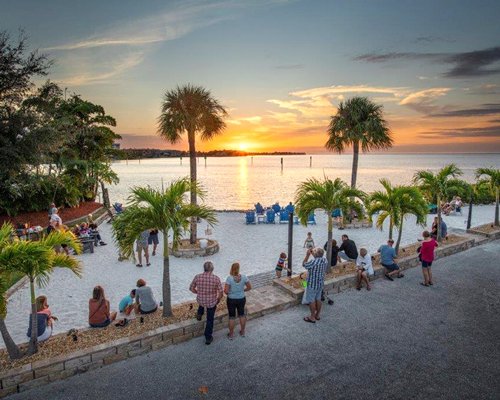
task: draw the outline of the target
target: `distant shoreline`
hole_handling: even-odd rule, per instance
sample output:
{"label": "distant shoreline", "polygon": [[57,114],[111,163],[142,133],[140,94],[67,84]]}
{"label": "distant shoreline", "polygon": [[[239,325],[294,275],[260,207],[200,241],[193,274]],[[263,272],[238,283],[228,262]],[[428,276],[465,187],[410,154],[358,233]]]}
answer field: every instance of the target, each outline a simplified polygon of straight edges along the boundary
{"label": "distant shoreline", "polygon": [[[182,157],[189,158],[189,152],[185,151],[153,149],[117,149],[115,151],[116,159],[121,160],[146,159],[151,158],[178,158]],[[257,156],[278,156],[301,155],[306,155],[306,152],[249,152],[234,150],[213,150],[215,151],[201,152],[197,152],[196,157],[234,157]]]}

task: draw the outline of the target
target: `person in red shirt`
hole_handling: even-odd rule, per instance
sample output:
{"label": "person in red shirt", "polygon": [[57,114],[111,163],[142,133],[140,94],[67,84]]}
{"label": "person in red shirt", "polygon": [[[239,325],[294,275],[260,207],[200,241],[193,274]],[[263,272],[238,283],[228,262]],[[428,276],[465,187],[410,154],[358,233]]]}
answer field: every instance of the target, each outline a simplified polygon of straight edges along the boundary
{"label": "person in red shirt", "polygon": [[429,286],[433,285],[432,274],[431,268],[434,258],[434,251],[438,244],[434,238],[432,238],[430,233],[427,230],[422,233],[423,239],[421,247],[419,248],[420,258],[422,265],[422,269],[424,280],[424,282],[420,284],[424,286]]}
{"label": "person in red shirt", "polygon": [[207,320],[204,334],[206,339],[205,343],[208,345],[212,343],[213,339],[212,335],[213,331],[214,318],[217,305],[220,301],[223,295],[223,291],[220,278],[213,274],[214,266],[211,261],[206,261],[204,264],[204,272],[195,276],[190,286],[189,290],[197,295],[197,301],[199,305],[196,317],[198,321],[201,321],[205,307],[207,310]]}

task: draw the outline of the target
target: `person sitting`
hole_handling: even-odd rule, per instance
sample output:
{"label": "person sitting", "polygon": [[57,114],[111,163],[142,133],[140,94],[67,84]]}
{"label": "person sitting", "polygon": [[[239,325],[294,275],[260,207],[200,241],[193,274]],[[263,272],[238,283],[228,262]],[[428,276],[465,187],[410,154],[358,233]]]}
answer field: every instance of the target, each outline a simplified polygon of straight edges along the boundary
{"label": "person sitting", "polygon": [[361,291],[363,280],[366,284],[367,290],[372,290],[369,281],[368,276],[372,276],[374,273],[371,256],[370,256],[365,248],[361,248],[359,252],[359,256],[358,256],[356,261],[357,273],[357,285],[356,289]]}
{"label": "person sitting", "polygon": [[136,289],[132,289],[130,293],[124,297],[122,299],[119,304],[119,312],[124,315],[129,316],[130,314],[134,309],[134,304],[133,306],[134,299],[136,296]]}
{"label": "person sitting", "polygon": [[89,233],[90,235],[95,237],[100,245],[103,246],[108,245],[102,239],[98,230],[98,226],[94,223],[90,224],[85,223],[88,229],[89,229]]}
{"label": "person sitting", "polygon": [[137,282],[137,287],[135,295],[136,304],[135,307],[136,313],[145,314],[149,314],[154,312],[159,308],[153,294],[152,288],[146,285],[146,281],[143,279],[139,279]]}
{"label": "person sitting", "polygon": [[116,317],[116,312],[110,313],[110,305],[109,301],[105,298],[104,289],[100,286],[96,286],[93,290],[93,294],[91,299],[89,301],[89,323],[90,327],[95,328],[100,328],[107,327]]}
{"label": "person sitting", "polygon": [[[40,296],[36,298],[37,318],[37,339],[39,342],[44,341],[51,337],[53,330],[53,321],[58,321],[57,317],[51,315],[51,311],[47,303],[47,296]],[[32,315],[30,315],[27,334],[28,338],[31,338],[32,328]]]}
{"label": "person sitting", "polygon": [[255,204],[255,210],[258,215],[263,215],[265,211],[264,210],[264,209],[260,202],[259,202]]}
{"label": "person sitting", "polygon": [[[339,261],[340,263],[339,255],[338,257],[339,250],[339,246],[338,248],[336,240],[332,239],[331,259],[331,267],[332,267],[336,266]],[[327,251],[328,241],[324,244],[324,248],[325,252]]]}
{"label": "person sitting", "polygon": [[343,236],[342,234],[342,243],[339,249],[339,254],[338,252],[339,257],[347,261],[355,262],[358,256],[358,252],[354,241],[350,239],[349,239],[348,235],[344,234]]}
{"label": "person sitting", "polygon": [[[437,215],[434,219],[431,229],[431,236],[432,238],[437,239],[438,231],[437,227],[438,225],[438,219]],[[447,239],[448,239],[447,229],[447,225],[441,217],[441,225],[440,223],[441,231],[441,237]]]}
{"label": "person sitting", "polygon": [[395,250],[393,247],[394,241],[393,239],[389,239],[386,245],[381,245],[378,250],[381,255],[381,265],[385,268],[386,272],[385,271],[385,276],[388,280],[393,281],[393,277],[395,274],[399,278],[405,277],[400,271],[400,266],[393,261],[397,258]]}

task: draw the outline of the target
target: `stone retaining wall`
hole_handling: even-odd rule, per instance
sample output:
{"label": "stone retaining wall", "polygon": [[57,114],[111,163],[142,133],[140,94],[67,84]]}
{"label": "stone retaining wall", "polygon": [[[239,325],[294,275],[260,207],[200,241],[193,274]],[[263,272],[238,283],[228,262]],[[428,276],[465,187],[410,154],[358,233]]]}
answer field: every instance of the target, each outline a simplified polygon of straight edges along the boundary
{"label": "stone retaining wall", "polygon": [[173,256],[182,258],[186,258],[203,257],[213,255],[219,251],[219,245],[217,241],[213,240],[209,240],[208,239],[208,244],[206,248],[186,249],[179,248],[177,249],[172,249],[172,247],[168,248]]}
{"label": "stone retaining wall", "polygon": [[489,227],[493,224],[489,223],[491,224],[485,224],[477,227],[473,227],[473,228],[467,230],[467,232],[473,234],[480,235],[487,238],[491,241],[493,240],[500,239],[500,229],[490,233],[484,232],[481,228]]}
{"label": "stone retaining wall", "polygon": [[[324,287],[325,292],[334,293],[338,293],[350,289],[355,288],[357,284],[356,274],[352,273],[347,275],[342,276],[325,280]],[[464,237],[464,240],[454,244],[446,245],[442,245],[436,249],[435,254],[436,259],[444,257],[472,248],[476,245],[476,239],[473,237]],[[300,302],[304,293],[304,288],[294,288],[283,281],[279,279],[275,279],[272,283],[291,295],[298,302]],[[417,255],[401,258],[397,262],[403,272],[407,269],[416,267],[421,265]],[[384,268],[380,265],[374,265],[374,275],[370,277],[370,281],[380,278],[384,276]],[[380,256],[377,254],[373,256],[377,262]],[[343,263],[338,265],[342,268]]]}

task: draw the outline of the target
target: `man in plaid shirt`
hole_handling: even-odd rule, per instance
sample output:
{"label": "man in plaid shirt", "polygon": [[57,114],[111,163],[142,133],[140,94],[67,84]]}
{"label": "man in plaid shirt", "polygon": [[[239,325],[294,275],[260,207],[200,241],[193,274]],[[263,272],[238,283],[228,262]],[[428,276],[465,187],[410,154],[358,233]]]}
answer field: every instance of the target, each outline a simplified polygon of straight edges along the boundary
{"label": "man in plaid shirt", "polygon": [[222,285],[219,277],[213,274],[214,267],[211,261],[204,262],[204,273],[196,275],[189,288],[191,292],[197,294],[197,301],[199,305],[196,319],[201,322],[205,307],[207,310],[207,320],[204,334],[206,339],[205,343],[208,345],[212,343],[213,339],[212,335],[213,331],[214,318],[216,307],[223,295]]}
{"label": "man in plaid shirt", "polygon": [[[302,265],[307,271],[307,287],[304,295],[305,297],[305,304],[309,304],[311,315],[304,318],[304,321],[314,323],[320,320],[321,302],[321,296],[324,284],[324,280],[327,266],[327,260],[324,256],[324,250],[318,247],[313,249],[308,249]],[[313,255],[314,259],[310,261],[308,261],[310,255]]]}

